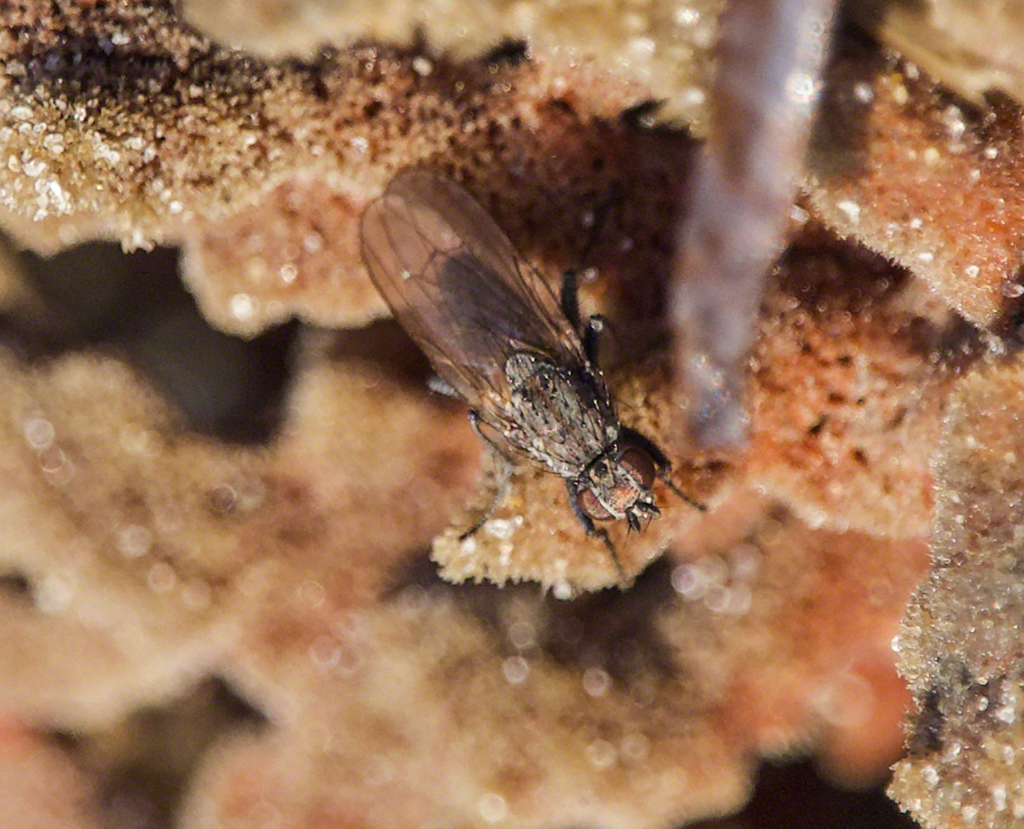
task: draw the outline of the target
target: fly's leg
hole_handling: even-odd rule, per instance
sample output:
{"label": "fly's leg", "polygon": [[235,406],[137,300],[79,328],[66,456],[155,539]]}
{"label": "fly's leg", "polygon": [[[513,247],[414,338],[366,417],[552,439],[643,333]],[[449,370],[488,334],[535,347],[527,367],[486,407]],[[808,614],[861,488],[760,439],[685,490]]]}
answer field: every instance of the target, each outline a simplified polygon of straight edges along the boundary
{"label": "fly's leg", "polygon": [[560,304],[562,312],[575,329],[579,332],[581,325],[578,296],[578,282],[575,270],[567,270],[563,274],[560,296]]}
{"label": "fly's leg", "polygon": [[479,413],[472,409],[469,414],[469,423],[480,440],[492,447],[493,455],[501,465],[500,477],[496,495],[481,517],[467,530],[459,535],[458,540],[461,542],[475,534],[490,518],[507,493],[509,485],[514,469],[514,464],[504,454],[493,441],[486,436],[481,429]]}
{"label": "fly's leg", "polygon": [[602,315],[594,315],[589,317],[585,326],[581,323],[578,295],[578,283],[575,270],[564,272],[560,295],[560,303],[563,313],[572,325],[581,335],[586,356],[591,364],[595,369],[598,365],[598,339],[605,329],[606,321]]}
{"label": "fly's leg", "polygon": [[634,445],[647,452],[654,462],[656,474],[675,495],[695,509],[701,512],[707,512],[706,506],[687,495],[675,485],[671,478],[671,464],[665,455],[655,443],[640,433],[623,425],[620,431],[620,442]]}
{"label": "fly's leg", "polygon": [[599,537],[610,553],[613,562],[621,578],[625,578],[625,574],[618,558],[616,550],[606,530],[596,527],[592,519],[583,512],[578,502],[578,494],[574,481],[566,480],[569,504],[576,518],[588,536],[594,536]]}

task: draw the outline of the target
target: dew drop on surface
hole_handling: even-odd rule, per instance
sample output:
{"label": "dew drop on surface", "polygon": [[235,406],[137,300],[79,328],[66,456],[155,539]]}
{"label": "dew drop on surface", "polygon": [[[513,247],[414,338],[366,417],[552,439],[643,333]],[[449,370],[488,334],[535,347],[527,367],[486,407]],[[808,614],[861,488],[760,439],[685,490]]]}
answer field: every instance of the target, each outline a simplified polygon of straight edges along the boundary
{"label": "dew drop on surface", "polygon": [[315,668],[322,672],[327,672],[338,666],[341,660],[341,647],[335,639],[328,635],[322,635],[315,638],[309,645],[309,655]]}
{"label": "dew drop on surface", "polygon": [[229,307],[231,315],[237,320],[241,322],[251,321],[255,314],[255,304],[253,298],[249,295],[244,293],[240,293],[232,296],[229,301]]}
{"label": "dew drop on surface", "polygon": [[527,678],[530,670],[528,661],[525,658],[518,656],[506,658],[502,664],[502,672],[507,682],[511,685],[521,685]]}
{"label": "dew drop on surface", "polygon": [[210,494],[210,500],[213,510],[218,513],[225,514],[231,512],[235,508],[237,501],[237,494],[234,488],[227,484],[223,484],[215,487]]}
{"label": "dew drop on surface", "polygon": [[323,585],[314,580],[306,580],[299,585],[298,590],[299,598],[303,605],[309,608],[315,608],[321,606],[325,599],[325,591]]}
{"label": "dew drop on surface", "polygon": [[1004,297],[1011,298],[1017,298],[1024,295],[1024,285],[1014,282],[1004,282],[1001,288],[1001,292]]}
{"label": "dew drop on surface", "polygon": [[728,556],[733,579],[742,582],[748,582],[753,580],[760,570],[762,558],[761,551],[753,544],[741,543],[729,550]]}
{"label": "dew drop on surface", "polygon": [[674,10],[673,17],[675,23],[680,26],[692,26],[698,23],[701,17],[700,11],[690,7],[680,6]]}
{"label": "dew drop on surface", "polygon": [[76,586],[76,579],[72,573],[65,571],[59,571],[45,575],[38,583],[34,593],[35,604],[38,610],[43,613],[54,613],[59,612],[66,608],[75,592]]}
{"label": "dew drop on surface", "polygon": [[730,589],[722,585],[712,584],[709,587],[703,598],[704,605],[713,613],[720,614],[725,612],[729,602]]}
{"label": "dew drop on surface", "polygon": [[512,646],[518,650],[524,650],[533,647],[536,642],[536,631],[534,625],[523,621],[517,621],[509,625],[507,635],[509,641]]}
{"label": "dew drop on surface", "polygon": [[809,104],[814,95],[816,87],[814,79],[810,74],[799,70],[791,73],[786,80],[786,88],[792,101],[798,104]]}
{"label": "dew drop on surface", "polygon": [[851,222],[855,224],[859,223],[861,208],[859,204],[851,200],[844,200],[836,204],[837,209],[844,213]]}
{"label": "dew drop on surface", "polygon": [[607,671],[597,668],[592,667],[585,670],[583,675],[582,682],[584,690],[589,696],[597,698],[605,696],[609,692],[611,685],[611,678]]}
{"label": "dew drop on surface", "polygon": [[279,270],[279,279],[282,284],[287,285],[294,283],[298,275],[298,269],[293,263],[288,263],[281,266]]}
{"label": "dew drop on surface", "polygon": [[303,247],[306,252],[310,254],[316,253],[322,249],[324,241],[323,236],[318,232],[313,231],[307,234],[306,235],[303,240]]}
{"label": "dew drop on surface", "polygon": [[129,558],[135,558],[145,555],[151,549],[153,541],[153,534],[147,527],[140,525],[128,525],[118,529],[115,538],[115,546],[122,555]]}
{"label": "dew drop on surface", "polygon": [[746,614],[750,609],[752,602],[752,594],[750,590],[746,585],[741,584],[732,587],[729,589],[726,603],[723,612],[730,615],[740,616]]}
{"label": "dew drop on surface", "polygon": [[210,586],[205,580],[198,578],[193,578],[184,583],[181,588],[181,599],[186,608],[193,611],[201,611],[207,609],[212,601],[212,590]]}
{"label": "dew drop on surface", "polygon": [[552,595],[557,599],[561,601],[567,601],[574,598],[575,593],[569,582],[563,579],[555,582],[552,586]]}
{"label": "dew drop on surface", "polygon": [[48,449],[52,444],[55,438],[55,431],[53,425],[46,419],[39,417],[33,417],[24,424],[23,433],[25,440],[32,449],[38,452]]}
{"label": "dew drop on surface", "polygon": [[604,770],[610,768],[616,763],[617,757],[617,752],[613,744],[604,739],[597,739],[588,744],[585,749],[585,755],[588,761],[596,768],[600,770]]}
{"label": "dew drop on surface", "polygon": [[38,460],[40,467],[45,474],[49,476],[51,481],[55,483],[64,483],[71,478],[70,468],[71,464],[63,450],[54,444],[39,453]]}
{"label": "dew drop on surface", "polygon": [[639,763],[645,761],[649,755],[650,749],[650,741],[645,735],[637,733],[627,735],[621,740],[620,750],[620,754],[625,761],[632,763]]}
{"label": "dew drop on surface", "polygon": [[147,587],[154,592],[163,594],[171,592],[177,586],[178,580],[177,574],[171,565],[166,562],[156,562],[148,570],[146,576]]}
{"label": "dew drop on surface", "polygon": [[701,598],[707,589],[707,585],[698,569],[691,564],[680,564],[673,569],[671,576],[671,583],[674,590],[684,598],[691,601]]}
{"label": "dew drop on surface", "polygon": [[478,802],[478,809],[484,820],[490,823],[495,823],[504,820],[508,814],[508,807],[504,798],[497,793],[489,792],[481,796]]}
{"label": "dew drop on surface", "polygon": [[874,91],[872,87],[869,83],[861,81],[854,84],[853,93],[856,100],[864,104],[870,104],[874,99]]}

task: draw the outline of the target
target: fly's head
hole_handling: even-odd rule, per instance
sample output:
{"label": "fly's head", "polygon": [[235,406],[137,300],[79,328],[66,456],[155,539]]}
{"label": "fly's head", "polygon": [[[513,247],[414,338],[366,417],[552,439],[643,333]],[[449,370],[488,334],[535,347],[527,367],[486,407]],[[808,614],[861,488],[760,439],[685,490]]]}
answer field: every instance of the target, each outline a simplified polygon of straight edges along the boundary
{"label": "fly's head", "polygon": [[577,483],[576,498],[580,511],[588,518],[596,521],[618,519],[625,519],[632,530],[639,531],[643,521],[657,517],[660,513],[654,502],[652,488],[656,475],[656,464],[650,454],[640,446],[618,445],[589,464]]}

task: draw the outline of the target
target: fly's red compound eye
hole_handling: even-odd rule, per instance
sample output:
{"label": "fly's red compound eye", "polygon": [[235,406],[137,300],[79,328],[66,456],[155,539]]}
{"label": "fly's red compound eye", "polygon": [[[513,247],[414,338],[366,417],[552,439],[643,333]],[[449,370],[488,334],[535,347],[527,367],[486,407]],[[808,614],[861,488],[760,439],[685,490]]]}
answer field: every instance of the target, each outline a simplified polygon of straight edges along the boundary
{"label": "fly's red compound eye", "polygon": [[593,520],[607,520],[614,517],[600,502],[592,489],[582,489],[576,495],[577,503],[582,513]]}
{"label": "fly's red compound eye", "polygon": [[631,447],[624,450],[619,458],[619,462],[637,482],[643,489],[650,489],[654,482],[656,475],[654,461],[647,452],[640,448]]}

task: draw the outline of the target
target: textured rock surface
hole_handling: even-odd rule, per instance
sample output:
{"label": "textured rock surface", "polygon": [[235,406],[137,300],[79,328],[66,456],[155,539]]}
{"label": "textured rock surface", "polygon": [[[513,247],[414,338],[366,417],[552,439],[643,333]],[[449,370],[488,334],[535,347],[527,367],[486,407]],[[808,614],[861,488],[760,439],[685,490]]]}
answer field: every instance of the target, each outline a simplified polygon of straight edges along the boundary
{"label": "textured rock surface", "polygon": [[[1006,355],[1018,320],[1020,115],[1011,102],[973,111],[927,76],[845,28],[827,81],[803,199],[761,310],[747,384],[751,442],[728,453],[697,452],[671,425],[686,402],[671,384],[664,311],[675,226],[702,123],[715,8],[656,4],[618,13],[473,5],[476,17],[408,39],[429,6],[410,6],[385,33],[362,7],[259,6],[241,23],[231,5],[186,4],[187,25],[168,3],[19,2],[0,6],[0,224],[15,244],[54,259],[6,256],[0,264],[0,609],[0,710],[11,726],[0,738],[12,814],[45,814],[61,825],[151,820],[198,826],[596,825],[663,826],[739,809],[760,759],[804,752],[845,782],[870,783],[898,756],[906,697],[890,646],[915,587],[936,560],[899,633],[900,657],[917,704],[913,741],[892,791],[927,826],[1015,815],[1019,642],[1012,622],[1019,592],[1014,563],[1019,365]],[[667,449],[678,485],[710,508],[702,514],[658,488],[663,515],[638,535],[613,528],[623,570],[572,519],[560,480],[525,468],[490,523],[467,544],[455,538],[490,497],[488,464],[459,404],[427,392],[428,366],[386,314],[358,259],[357,217],[398,168],[429,164],[464,182],[506,231],[527,261],[552,279],[586,250],[582,306],[610,318],[603,354],[623,419]],[[76,242],[180,246],[182,275],[204,318],[157,265],[168,253],[132,257],[120,272]],[[502,35],[530,35],[533,60],[485,53]],[[672,99],[661,115],[630,109],[659,95]],[[692,134],[650,127],[666,117],[686,120]]]}

